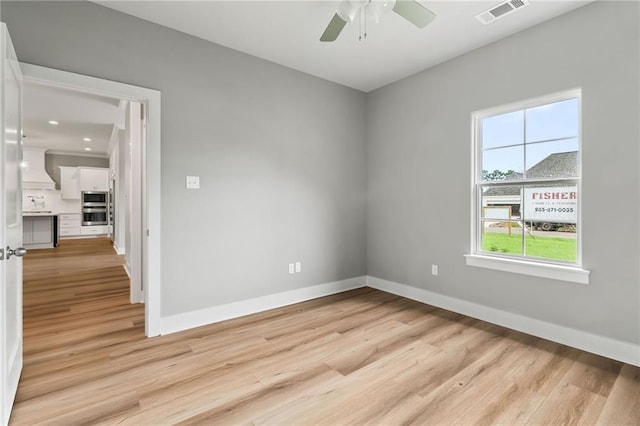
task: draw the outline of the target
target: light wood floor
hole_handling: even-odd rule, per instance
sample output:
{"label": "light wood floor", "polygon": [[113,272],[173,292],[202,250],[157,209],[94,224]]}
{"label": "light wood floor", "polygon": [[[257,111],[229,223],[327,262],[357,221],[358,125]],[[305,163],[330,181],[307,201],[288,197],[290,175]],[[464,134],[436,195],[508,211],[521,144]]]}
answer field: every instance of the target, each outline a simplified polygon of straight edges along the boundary
{"label": "light wood floor", "polygon": [[106,240],[64,240],[56,250],[31,251],[25,259],[24,320],[25,366],[10,424],[247,424],[427,424],[611,424],[640,424],[640,369],[375,290],[361,289],[167,336],[150,339],[143,337],[143,306],[128,304],[128,278]]}

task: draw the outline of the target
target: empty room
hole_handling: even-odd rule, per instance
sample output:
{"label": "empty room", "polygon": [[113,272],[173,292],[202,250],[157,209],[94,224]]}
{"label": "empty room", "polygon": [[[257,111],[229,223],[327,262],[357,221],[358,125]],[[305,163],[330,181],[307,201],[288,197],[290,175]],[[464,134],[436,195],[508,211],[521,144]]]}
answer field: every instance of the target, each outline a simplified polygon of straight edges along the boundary
{"label": "empty room", "polygon": [[2,424],[56,424],[221,424],[640,425],[640,11],[638,1],[484,1],[375,0],[297,1],[1,1],[2,187],[0,377]]}

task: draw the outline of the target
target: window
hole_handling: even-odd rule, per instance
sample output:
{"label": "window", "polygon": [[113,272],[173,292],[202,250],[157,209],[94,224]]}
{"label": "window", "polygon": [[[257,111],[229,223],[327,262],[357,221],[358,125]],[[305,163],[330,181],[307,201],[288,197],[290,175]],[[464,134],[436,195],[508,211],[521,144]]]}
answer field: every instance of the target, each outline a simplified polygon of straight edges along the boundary
{"label": "window", "polygon": [[472,254],[498,259],[517,260],[541,266],[580,267],[580,211],[580,91],[571,91],[503,107],[477,112],[473,114],[474,136],[474,171],[473,175],[474,207],[474,226],[472,238]]}

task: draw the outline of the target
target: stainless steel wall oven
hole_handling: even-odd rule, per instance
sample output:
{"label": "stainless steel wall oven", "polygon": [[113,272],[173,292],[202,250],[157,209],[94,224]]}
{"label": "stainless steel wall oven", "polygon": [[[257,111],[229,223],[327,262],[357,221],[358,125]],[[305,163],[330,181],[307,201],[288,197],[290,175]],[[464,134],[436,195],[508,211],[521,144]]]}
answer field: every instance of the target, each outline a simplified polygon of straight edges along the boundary
{"label": "stainless steel wall oven", "polygon": [[108,225],[108,192],[102,192],[88,191],[86,192],[82,192],[81,198],[82,204],[82,225],[87,226]]}

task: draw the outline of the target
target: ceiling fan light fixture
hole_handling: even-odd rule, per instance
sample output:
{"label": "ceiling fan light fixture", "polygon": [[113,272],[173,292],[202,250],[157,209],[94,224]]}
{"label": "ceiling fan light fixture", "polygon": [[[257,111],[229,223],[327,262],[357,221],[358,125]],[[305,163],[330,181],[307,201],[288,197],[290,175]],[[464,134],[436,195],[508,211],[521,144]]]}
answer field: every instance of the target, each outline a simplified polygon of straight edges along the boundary
{"label": "ceiling fan light fixture", "polygon": [[344,0],[340,5],[336,13],[343,21],[348,22],[354,22],[356,16],[360,8],[360,7],[355,5],[352,1],[348,0]]}

